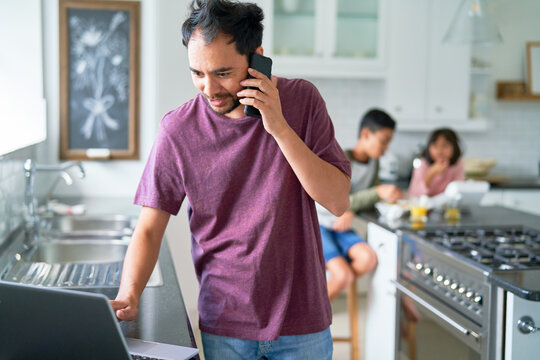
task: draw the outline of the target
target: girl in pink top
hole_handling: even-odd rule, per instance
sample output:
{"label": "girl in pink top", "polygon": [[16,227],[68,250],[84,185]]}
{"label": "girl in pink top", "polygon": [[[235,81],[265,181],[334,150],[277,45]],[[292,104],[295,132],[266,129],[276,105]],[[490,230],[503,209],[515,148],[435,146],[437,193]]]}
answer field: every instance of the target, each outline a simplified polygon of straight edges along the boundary
{"label": "girl in pink top", "polygon": [[463,160],[461,158],[461,151],[457,134],[452,130],[448,128],[441,128],[433,131],[430,135],[427,146],[424,151],[422,160],[420,166],[414,169],[409,189],[409,197],[418,197],[422,195],[434,196],[443,192],[448,184],[453,181],[465,179]]}

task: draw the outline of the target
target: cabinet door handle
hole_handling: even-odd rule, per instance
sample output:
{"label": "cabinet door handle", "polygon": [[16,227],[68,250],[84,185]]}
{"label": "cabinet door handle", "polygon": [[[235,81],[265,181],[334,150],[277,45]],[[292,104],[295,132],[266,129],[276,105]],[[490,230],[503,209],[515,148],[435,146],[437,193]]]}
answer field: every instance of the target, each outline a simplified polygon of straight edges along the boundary
{"label": "cabinet door handle", "polygon": [[537,333],[540,329],[540,328],[536,327],[535,324],[534,320],[529,316],[523,316],[518,320],[517,325],[517,327],[520,332],[524,334]]}
{"label": "cabinet door handle", "polygon": [[443,107],[441,106],[437,106],[436,105],[435,110],[437,113],[442,113],[443,111]]}
{"label": "cabinet door handle", "polygon": [[399,113],[402,111],[402,107],[398,105],[399,106],[395,106],[395,110],[398,114]]}

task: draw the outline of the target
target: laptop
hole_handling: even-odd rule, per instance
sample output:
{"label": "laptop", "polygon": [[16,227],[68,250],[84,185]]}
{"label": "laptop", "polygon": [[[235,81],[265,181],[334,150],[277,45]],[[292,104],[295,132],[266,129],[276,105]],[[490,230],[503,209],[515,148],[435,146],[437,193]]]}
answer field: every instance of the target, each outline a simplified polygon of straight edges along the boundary
{"label": "laptop", "polygon": [[118,322],[106,296],[100,294],[69,290],[47,288],[2,281],[0,281],[0,359],[116,359],[148,358],[172,360],[188,359],[199,353],[198,349],[194,348],[151,342],[128,338],[124,338]]}

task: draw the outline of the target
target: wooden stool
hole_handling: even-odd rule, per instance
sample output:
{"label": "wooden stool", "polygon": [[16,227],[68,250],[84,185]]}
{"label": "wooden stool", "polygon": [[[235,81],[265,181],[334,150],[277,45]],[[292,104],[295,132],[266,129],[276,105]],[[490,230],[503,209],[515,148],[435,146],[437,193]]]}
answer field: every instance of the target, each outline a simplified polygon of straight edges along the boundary
{"label": "wooden stool", "polygon": [[347,306],[349,319],[350,329],[350,337],[333,337],[333,342],[349,342],[351,345],[351,360],[359,360],[359,340],[358,317],[358,302],[357,289],[356,278],[352,283],[347,289]]}

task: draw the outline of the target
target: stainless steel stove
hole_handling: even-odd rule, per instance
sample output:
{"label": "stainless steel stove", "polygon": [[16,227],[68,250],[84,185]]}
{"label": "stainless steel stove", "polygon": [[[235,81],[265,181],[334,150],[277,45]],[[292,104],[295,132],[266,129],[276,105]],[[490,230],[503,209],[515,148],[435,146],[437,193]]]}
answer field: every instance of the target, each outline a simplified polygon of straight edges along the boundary
{"label": "stainless steel stove", "polygon": [[[503,350],[500,342],[503,338],[502,329],[504,300],[490,281],[490,275],[494,272],[523,270],[540,268],[540,231],[520,226],[503,226],[499,227],[445,227],[402,233],[399,252],[399,280],[396,284],[402,299],[402,316],[400,323],[400,330],[410,325],[410,310],[422,313],[417,327],[442,332],[439,338],[445,339],[424,358],[440,358],[441,347],[447,346],[452,353],[448,358],[473,359],[499,359]],[[410,358],[410,349],[424,345],[411,343],[418,342],[414,337],[397,334],[400,358]]]}

